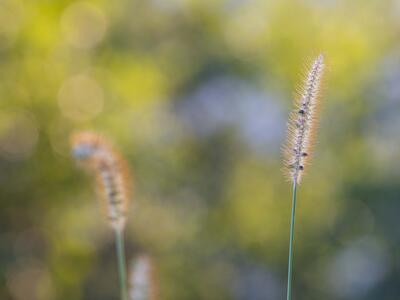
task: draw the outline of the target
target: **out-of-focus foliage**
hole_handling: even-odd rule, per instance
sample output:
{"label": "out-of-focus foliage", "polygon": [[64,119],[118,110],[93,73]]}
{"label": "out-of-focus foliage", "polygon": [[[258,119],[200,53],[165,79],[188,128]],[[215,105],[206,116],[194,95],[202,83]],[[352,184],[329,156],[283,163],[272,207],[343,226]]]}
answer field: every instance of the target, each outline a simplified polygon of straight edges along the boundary
{"label": "out-of-focus foliage", "polygon": [[151,254],[157,264],[161,299],[228,299],[249,300],[284,299],[290,204],[290,187],[281,174],[280,147],[285,138],[286,118],[305,61],[320,51],[325,52],[329,66],[318,141],[313,164],[300,189],[297,224],[294,291],[296,299],[398,299],[400,274],[398,255],[400,243],[399,215],[400,207],[400,5],[398,0],[218,0],[133,0],[107,1],[1,0],[0,8],[0,299],[33,300],[117,299],[118,286],[112,233],[101,215],[90,178],[76,169],[69,155],[68,136],[73,131],[87,128],[102,132],[112,139],[126,156],[135,175],[135,194],[131,204],[126,235],[129,259],[143,252]]}

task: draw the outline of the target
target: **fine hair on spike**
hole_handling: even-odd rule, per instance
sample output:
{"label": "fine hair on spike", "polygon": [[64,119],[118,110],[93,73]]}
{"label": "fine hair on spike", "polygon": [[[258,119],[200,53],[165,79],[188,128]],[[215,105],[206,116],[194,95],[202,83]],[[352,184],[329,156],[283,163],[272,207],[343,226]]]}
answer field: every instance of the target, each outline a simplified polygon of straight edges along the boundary
{"label": "fine hair on spike", "polygon": [[130,277],[130,300],[157,300],[157,290],[155,281],[155,272],[152,260],[148,255],[142,254],[135,259],[131,264]]}
{"label": "fine hair on spike", "polygon": [[289,181],[300,184],[303,175],[309,162],[313,147],[319,112],[319,103],[322,86],[321,87],[325,69],[324,55],[320,54],[312,63],[308,70],[304,80],[303,85],[295,98],[295,108],[290,114],[288,126],[288,135],[286,144],[283,151],[284,153],[285,174]]}
{"label": "fine hair on spike", "polygon": [[121,155],[117,152],[109,141],[100,135],[93,132],[84,131],[71,135],[71,141],[72,153],[77,161],[92,171],[95,175],[99,194],[104,199],[105,207],[105,211],[110,224],[115,230],[122,231],[125,226],[127,209],[130,192],[130,177],[127,166]]}

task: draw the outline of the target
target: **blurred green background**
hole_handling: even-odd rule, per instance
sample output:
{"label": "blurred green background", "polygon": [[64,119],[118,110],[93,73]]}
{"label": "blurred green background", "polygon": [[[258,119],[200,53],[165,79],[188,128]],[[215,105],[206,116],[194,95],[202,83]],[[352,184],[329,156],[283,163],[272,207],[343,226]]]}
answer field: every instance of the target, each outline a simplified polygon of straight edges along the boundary
{"label": "blurred green background", "polygon": [[290,185],[283,178],[280,148],[285,139],[287,117],[305,62],[322,50],[326,55],[329,67],[317,146],[312,165],[300,188],[297,218],[294,291],[295,299],[374,299],[397,300],[400,296],[400,251],[400,1],[386,0],[132,0],[110,1],[0,0],[0,300],[118,299],[118,287],[113,236],[100,211],[90,176],[78,169],[71,158],[68,140],[70,132],[82,129],[96,130],[111,138],[126,157],[134,174],[135,193],[131,203],[126,234],[129,260],[144,252],[152,255],[158,271],[160,299],[272,300],[285,298],[290,202]]}

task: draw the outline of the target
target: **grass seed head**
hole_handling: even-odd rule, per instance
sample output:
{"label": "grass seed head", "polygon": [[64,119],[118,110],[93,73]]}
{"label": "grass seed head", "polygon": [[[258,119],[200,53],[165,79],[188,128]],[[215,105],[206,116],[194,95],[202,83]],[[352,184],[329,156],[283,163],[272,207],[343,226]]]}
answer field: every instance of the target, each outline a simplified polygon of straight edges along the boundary
{"label": "grass seed head", "polygon": [[319,105],[323,78],[325,70],[325,61],[324,57],[321,53],[313,62],[309,68],[304,80],[303,85],[295,98],[295,108],[290,115],[288,125],[288,135],[286,144],[284,147],[284,154],[285,174],[289,181],[300,184],[303,175],[309,163],[312,152],[315,139],[315,133],[318,121],[319,113]]}
{"label": "grass seed head", "polygon": [[98,191],[103,201],[106,214],[111,226],[117,230],[123,230],[125,225],[128,202],[130,191],[130,177],[126,162],[119,153],[107,139],[100,135],[93,132],[85,132],[74,133],[71,137],[72,154],[79,163],[89,169],[95,174]]}

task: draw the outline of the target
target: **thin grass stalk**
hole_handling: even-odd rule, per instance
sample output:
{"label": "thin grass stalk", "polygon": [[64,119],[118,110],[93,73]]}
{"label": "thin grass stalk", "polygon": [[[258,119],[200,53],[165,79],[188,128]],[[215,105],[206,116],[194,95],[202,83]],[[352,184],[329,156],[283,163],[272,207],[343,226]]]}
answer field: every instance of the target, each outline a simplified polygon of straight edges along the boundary
{"label": "thin grass stalk", "polygon": [[287,300],[291,300],[292,296],[292,282],[293,260],[293,252],[294,238],[295,218],[297,191],[297,182],[293,180],[292,197],[292,208],[291,212],[290,231],[289,249],[288,260],[288,268],[287,289]]}
{"label": "thin grass stalk", "polygon": [[123,232],[124,231],[116,229],[114,230],[115,234],[115,237],[116,251],[118,263],[118,269],[120,285],[120,290],[121,300],[128,300],[127,278],[125,252]]}

